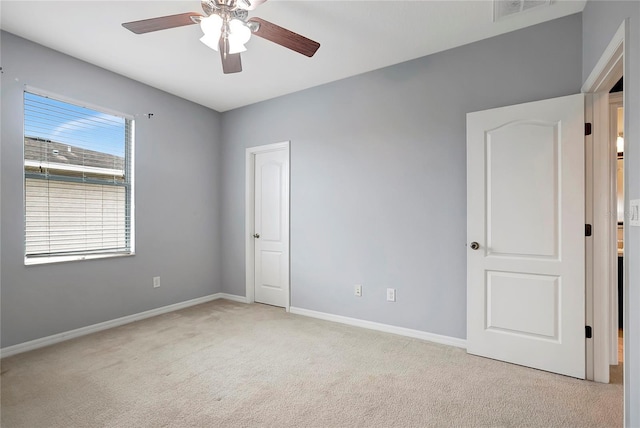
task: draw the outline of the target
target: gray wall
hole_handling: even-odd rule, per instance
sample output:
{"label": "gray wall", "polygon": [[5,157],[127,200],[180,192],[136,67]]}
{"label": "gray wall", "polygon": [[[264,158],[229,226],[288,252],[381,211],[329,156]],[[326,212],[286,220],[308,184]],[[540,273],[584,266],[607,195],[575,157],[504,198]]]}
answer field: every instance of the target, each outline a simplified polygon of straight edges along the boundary
{"label": "gray wall", "polygon": [[[2,60],[1,203],[1,303],[2,347],[171,304],[215,293],[220,291],[220,197],[218,193],[220,178],[220,114],[213,111],[19,38],[3,31],[1,37]],[[25,84],[128,114],[154,113],[152,120],[138,115],[136,122],[136,157],[135,174],[136,196],[136,255],[131,257],[24,267],[24,243],[22,146],[22,91]],[[152,289],[152,277],[160,275],[163,283],[159,289]]]}
{"label": "gray wall", "polygon": [[[629,32],[625,42],[627,46],[625,59],[624,88],[626,97],[625,114],[626,118],[625,125],[625,199],[627,208],[629,199],[640,199],[640,104],[640,1],[589,1],[583,13],[583,81],[587,78],[620,25],[625,19],[629,18],[628,24]],[[624,326],[625,344],[625,407],[626,427],[640,427],[640,263],[640,227],[625,227],[625,267],[626,289],[624,294],[626,311],[626,317]]]}
{"label": "gray wall", "polygon": [[[466,112],[578,93],[581,85],[582,47],[581,18],[578,14],[401,64],[222,114],[223,184],[222,238],[224,242],[222,284],[224,292],[245,295],[244,242],[244,148],[291,139],[291,272],[292,306],[394,325],[460,338],[466,337]],[[397,303],[385,302],[385,288],[397,288]],[[353,284],[363,284],[363,297],[353,297]]]}

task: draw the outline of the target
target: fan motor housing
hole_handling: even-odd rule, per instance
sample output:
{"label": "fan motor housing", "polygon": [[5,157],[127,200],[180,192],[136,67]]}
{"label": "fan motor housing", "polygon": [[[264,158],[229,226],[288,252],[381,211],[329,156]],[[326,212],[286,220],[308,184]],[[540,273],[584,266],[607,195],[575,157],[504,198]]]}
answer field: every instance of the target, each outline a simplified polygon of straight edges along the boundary
{"label": "fan motor housing", "polygon": [[202,0],[201,2],[202,8],[206,15],[209,16],[216,13],[221,10],[229,13],[232,18],[238,19],[244,21],[248,18],[248,11],[244,9],[237,7],[237,0]]}

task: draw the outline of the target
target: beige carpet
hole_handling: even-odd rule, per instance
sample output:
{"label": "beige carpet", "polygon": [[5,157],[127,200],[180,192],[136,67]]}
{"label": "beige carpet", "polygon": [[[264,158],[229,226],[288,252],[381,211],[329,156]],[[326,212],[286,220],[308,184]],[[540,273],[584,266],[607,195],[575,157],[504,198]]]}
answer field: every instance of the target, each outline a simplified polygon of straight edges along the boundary
{"label": "beige carpet", "polygon": [[216,301],[3,359],[1,382],[1,422],[3,428],[22,427],[318,427],[607,427],[622,426],[622,389],[618,372],[617,384],[601,385],[468,355],[460,349],[289,314],[274,307]]}

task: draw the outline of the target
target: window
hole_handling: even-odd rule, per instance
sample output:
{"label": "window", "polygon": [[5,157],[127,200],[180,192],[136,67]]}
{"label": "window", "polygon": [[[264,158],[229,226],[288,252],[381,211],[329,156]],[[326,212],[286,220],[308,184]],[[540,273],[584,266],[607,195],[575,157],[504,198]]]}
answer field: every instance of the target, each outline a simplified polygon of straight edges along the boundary
{"label": "window", "polygon": [[62,101],[35,91],[24,91],[25,250],[25,263],[30,264],[134,254],[133,218],[133,120],[123,115],[111,114]]}

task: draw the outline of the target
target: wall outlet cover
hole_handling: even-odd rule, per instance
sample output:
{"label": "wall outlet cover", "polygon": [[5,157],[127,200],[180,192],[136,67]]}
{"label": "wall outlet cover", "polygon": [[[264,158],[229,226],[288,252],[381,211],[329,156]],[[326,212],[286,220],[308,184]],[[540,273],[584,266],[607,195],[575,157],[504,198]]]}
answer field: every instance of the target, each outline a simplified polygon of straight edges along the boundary
{"label": "wall outlet cover", "polygon": [[362,296],[362,286],[360,285],[355,285],[354,288],[354,295],[360,297]]}
{"label": "wall outlet cover", "polygon": [[387,288],[387,301],[391,302],[395,302],[396,300],[396,290],[392,288]]}

